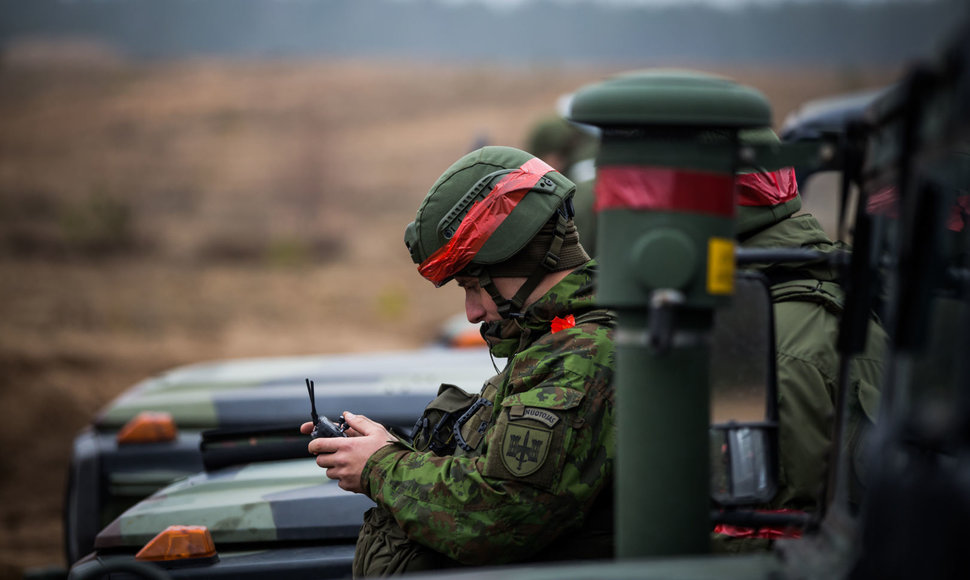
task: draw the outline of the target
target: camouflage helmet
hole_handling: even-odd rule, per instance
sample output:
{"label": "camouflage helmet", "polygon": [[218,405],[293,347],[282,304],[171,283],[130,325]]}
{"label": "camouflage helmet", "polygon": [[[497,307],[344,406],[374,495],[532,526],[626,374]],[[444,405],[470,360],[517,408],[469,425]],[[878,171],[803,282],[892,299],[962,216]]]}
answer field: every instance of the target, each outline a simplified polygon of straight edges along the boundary
{"label": "camouflage helmet", "polygon": [[[801,208],[801,201],[793,167],[760,167],[739,171],[736,177],[737,211],[737,235],[743,238],[792,215]],[[771,128],[759,128],[739,131],[739,139],[742,144],[759,145],[779,144],[780,140]]]}
{"label": "camouflage helmet", "polygon": [[[444,172],[432,186],[418,209],[415,220],[405,230],[405,243],[422,276],[440,287],[458,274],[476,275],[495,300],[500,312],[514,316],[526,296],[516,296],[511,304],[501,304],[504,300],[495,290],[490,277],[528,275],[529,280],[522,288],[533,287],[548,272],[577,267],[588,259],[575,233],[571,200],[575,190],[575,184],[534,155],[512,147],[487,146],[465,155]],[[524,270],[520,267],[506,267],[534,254],[536,259]],[[536,246],[541,242],[541,251],[536,252]]]}

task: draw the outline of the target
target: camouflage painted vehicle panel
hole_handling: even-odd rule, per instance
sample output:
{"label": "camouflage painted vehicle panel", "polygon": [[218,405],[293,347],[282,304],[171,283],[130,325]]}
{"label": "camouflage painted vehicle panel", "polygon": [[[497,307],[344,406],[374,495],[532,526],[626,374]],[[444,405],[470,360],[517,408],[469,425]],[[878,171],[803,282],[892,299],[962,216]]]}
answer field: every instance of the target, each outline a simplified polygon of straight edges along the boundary
{"label": "camouflage painted vehicle panel", "polygon": [[307,456],[306,458],[253,464],[194,475],[169,485],[131,508],[98,534],[95,543],[97,549],[139,549],[168,525],[204,525],[209,529],[215,542],[221,547],[235,544],[281,542],[300,540],[330,541],[334,540],[355,541],[362,514],[373,502],[364,496],[342,490]]}
{"label": "camouflage painted vehicle panel", "polygon": [[[174,480],[205,469],[199,449],[202,432],[209,429],[256,429],[273,427],[297,429],[300,423],[309,419],[309,404],[304,378],[315,380],[318,410],[334,418],[343,410],[354,409],[381,422],[408,431],[442,382],[458,383],[474,390],[493,370],[485,348],[456,349],[429,347],[411,351],[341,355],[264,358],[209,362],[177,368],[137,384],[104,409],[92,424],[75,438],[65,506],[65,541],[68,563],[72,563],[91,550],[96,533],[133,504]],[[170,413],[179,431],[173,441],[119,445],[116,437],[124,424],[143,411],[162,411]]]}

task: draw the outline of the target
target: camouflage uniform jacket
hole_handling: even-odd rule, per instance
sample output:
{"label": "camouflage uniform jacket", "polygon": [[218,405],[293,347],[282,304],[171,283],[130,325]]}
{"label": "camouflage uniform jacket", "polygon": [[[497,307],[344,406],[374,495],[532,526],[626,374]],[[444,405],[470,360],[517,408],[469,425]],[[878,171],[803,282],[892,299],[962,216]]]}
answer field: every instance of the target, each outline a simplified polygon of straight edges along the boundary
{"label": "camouflage uniform jacket", "polygon": [[462,439],[453,454],[441,456],[433,452],[406,448],[402,443],[384,447],[369,459],[362,474],[367,494],[390,513],[409,539],[461,563],[470,565],[495,564],[549,558],[549,548],[563,533],[571,536],[588,525],[593,504],[610,496],[615,452],[613,376],[612,313],[594,307],[592,287],[596,263],[592,261],[569,274],[526,310],[524,317],[503,322],[503,341],[491,347],[494,355],[510,358],[504,370],[486,382],[475,403],[459,422]]}
{"label": "camouflage uniform jacket", "polygon": [[[766,266],[759,268],[768,276],[775,313],[780,453],[779,492],[768,507],[816,511],[827,475],[835,406],[837,399],[840,359],[836,347],[844,295],[837,283],[834,269],[824,264],[803,263]],[[847,433],[850,473],[851,501],[858,502],[863,485],[862,461],[864,433],[875,421],[879,398],[878,388],[882,371],[882,352],[887,338],[883,330],[874,319],[870,324],[865,351],[854,358],[849,371],[849,409]],[[846,248],[843,244],[832,242],[812,215],[800,215],[780,221],[743,240],[741,245],[748,248],[799,247],[828,252]]]}

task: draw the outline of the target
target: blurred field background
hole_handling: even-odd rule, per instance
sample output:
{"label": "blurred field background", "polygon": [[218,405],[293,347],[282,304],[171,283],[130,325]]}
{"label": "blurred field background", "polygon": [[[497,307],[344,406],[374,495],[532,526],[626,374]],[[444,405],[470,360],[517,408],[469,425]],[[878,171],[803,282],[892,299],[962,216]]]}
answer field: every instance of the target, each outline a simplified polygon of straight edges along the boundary
{"label": "blurred field background", "polygon": [[[0,396],[3,483],[0,558],[13,565],[33,566],[60,561],[60,504],[72,437],[109,400],[139,379],[178,364],[216,358],[410,348],[432,340],[441,322],[462,308],[462,298],[452,286],[436,291],[416,273],[402,244],[404,227],[436,176],[479,141],[522,147],[528,125],[548,113],[559,96],[615,71],[402,66],[370,61],[287,63],[199,61],[138,65],[81,54],[75,46],[61,62],[50,55],[10,55],[0,70],[0,314]],[[717,71],[764,91],[780,119],[804,99],[879,85],[895,75],[890,70],[847,78],[836,71]]]}
{"label": "blurred field background", "polygon": [[[630,66],[435,64],[376,58],[262,59],[193,58],[134,60],[95,42],[33,40],[7,44],[0,55],[0,410],[0,474],[0,576],[16,577],[23,568],[63,564],[60,513],[72,437],[111,399],[140,379],[180,364],[223,358],[412,348],[432,340],[443,321],[462,310],[462,296],[453,286],[436,291],[416,273],[403,245],[403,231],[431,183],[457,158],[481,143],[522,146],[529,125],[551,112],[558,97]],[[903,65],[871,67],[706,67],[761,90],[773,104],[776,124],[807,99],[881,86],[898,76]]]}

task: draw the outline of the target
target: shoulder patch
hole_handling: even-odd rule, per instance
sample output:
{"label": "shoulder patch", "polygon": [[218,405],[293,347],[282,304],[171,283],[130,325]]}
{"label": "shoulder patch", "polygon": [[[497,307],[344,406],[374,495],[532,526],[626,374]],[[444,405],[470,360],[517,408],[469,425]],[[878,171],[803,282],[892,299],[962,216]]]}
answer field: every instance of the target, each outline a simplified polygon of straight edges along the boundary
{"label": "shoulder patch", "polygon": [[514,476],[521,477],[531,475],[540,469],[548,456],[552,431],[543,428],[520,425],[509,425],[505,432],[502,444],[501,456],[504,467]]}

